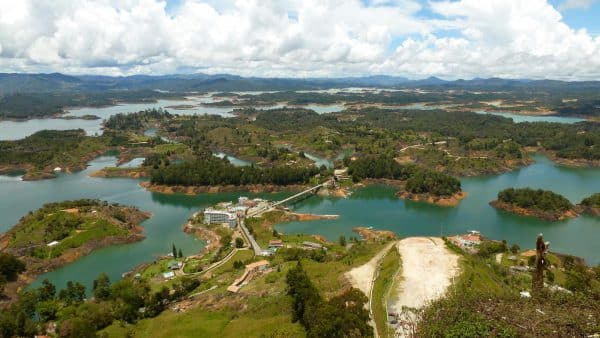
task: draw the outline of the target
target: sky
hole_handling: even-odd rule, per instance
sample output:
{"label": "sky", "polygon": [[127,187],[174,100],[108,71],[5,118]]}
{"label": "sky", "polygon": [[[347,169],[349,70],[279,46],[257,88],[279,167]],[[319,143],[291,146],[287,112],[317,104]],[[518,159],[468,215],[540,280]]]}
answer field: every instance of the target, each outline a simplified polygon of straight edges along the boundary
{"label": "sky", "polygon": [[133,75],[140,74],[159,75],[181,73],[221,73],[265,77],[335,77],[377,75],[402,76],[415,79],[433,76],[449,79],[484,77],[578,80],[600,80],[600,0],[235,0],[0,0],[0,72],[59,72],[69,74]]}

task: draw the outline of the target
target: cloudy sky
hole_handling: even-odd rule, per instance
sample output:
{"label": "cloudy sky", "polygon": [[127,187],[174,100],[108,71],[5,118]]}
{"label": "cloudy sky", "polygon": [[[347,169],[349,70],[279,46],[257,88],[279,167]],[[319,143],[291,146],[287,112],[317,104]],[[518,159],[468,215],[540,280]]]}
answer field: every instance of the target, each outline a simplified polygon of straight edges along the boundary
{"label": "cloudy sky", "polygon": [[247,76],[323,77],[385,74],[418,78],[437,76],[448,79],[479,77],[585,79],[600,80],[600,0],[461,0],[455,1],[421,0],[239,0],[235,1],[219,0],[0,0],[0,72],[61,72],[71,74],[98,74],[115,75],[193,73],[229,73]]}

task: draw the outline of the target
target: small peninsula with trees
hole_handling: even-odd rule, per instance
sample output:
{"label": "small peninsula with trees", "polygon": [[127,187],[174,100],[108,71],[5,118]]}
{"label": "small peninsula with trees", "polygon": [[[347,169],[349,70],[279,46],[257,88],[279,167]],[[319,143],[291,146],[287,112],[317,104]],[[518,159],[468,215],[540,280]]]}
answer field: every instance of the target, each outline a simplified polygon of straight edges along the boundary
{"label": "small peninsula with trees", "polygon": [[581,203],[577,205],[577,209],[578,208],[580,213],[587,213],[595,216],[599,216],[600,218],[600,193],[596,193],[582,200]]}
{"label": "small peninsula with trees", "polygon": [[130,207],[98,200],[80,199],[46,204],[41,208],[22,217],[18,223],[8,231],[0,236],[0,247],[4,253],[14,256],[24,263],[26,270],[16,278],[8,278],[5,294],[9,297],[15,296],[18,290],[32,282],[39,275],[72,262],[96,249],[111,245],[135,242],[144,239],[143,228],[139,225],[151,215],[134,207]]}
{"label": "small peninsula with trees", "polygon": [[525,188],[508,188],[498,192],[497,199],[489,203],[495,208],[507,211],[519,215],[530,216],[553,221],[576,217],[578,216],[574,206],[568,199],[561,195],[548,190]]}
{"label": "small peninsula with trees", "polygon": [[403,199],[419,201],[423,201],[434,204],[456,206],[467,194],[462,191],[460,180],[449,175],[414,165],[405,165],[399,164],[393,157],[383,155],[381,156],[369,156],[360,158],[353,161],[345,161],[348,165],[348,171],[352,178],[356,182],[374,180],[385,180],[386,183],[399,187],[398,196]]}

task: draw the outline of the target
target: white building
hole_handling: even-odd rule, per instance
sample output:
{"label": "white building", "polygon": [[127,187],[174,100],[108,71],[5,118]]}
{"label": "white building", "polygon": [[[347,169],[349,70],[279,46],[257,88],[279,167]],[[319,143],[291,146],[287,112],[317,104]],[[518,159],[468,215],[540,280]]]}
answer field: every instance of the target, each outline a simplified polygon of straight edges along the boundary
{"label": "white building", "polygon": [[229,226],[233,228],[237,226],[237,217],[236,213],[219,210],[211,209],[207,208],[204,212],[204,222],[207,224],[212,224],[216,223],[220,224],[225,223],[229,225]]}

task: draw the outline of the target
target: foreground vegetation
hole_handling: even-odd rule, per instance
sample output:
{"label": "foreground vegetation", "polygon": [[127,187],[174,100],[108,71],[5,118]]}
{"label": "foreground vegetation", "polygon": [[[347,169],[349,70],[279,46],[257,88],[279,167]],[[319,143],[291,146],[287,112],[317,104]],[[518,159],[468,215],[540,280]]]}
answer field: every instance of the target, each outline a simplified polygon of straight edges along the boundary
{"label": "foreground vegetation", "polygon": [[[497,263],[494,255],[481,254],[474,256],[463,253],[460,249],[448,244],[463,255],[461,263],[462,273],[444,299],[436,301],[423,311],[418,334],[422,337],[480,337],[485,336],[508,337],[550,337],[585,336],[600,332],[600,322],[597,314],[600,310],[600,267],[590,268],[566,256],[548,255],[549,265],[545,274],[545,282],[549,285],[566,287],[568,291],[548,287],[540,297],[526,298],[519,296],[519,291],[531,289],[531,274],[527,272],[519,272],[508,269],[513,262],[503,258],[501,265]],[[518,247],[511,250],[518,253]]]}

